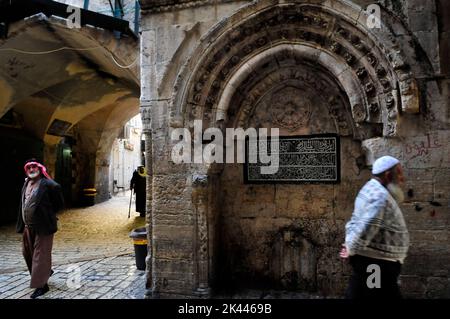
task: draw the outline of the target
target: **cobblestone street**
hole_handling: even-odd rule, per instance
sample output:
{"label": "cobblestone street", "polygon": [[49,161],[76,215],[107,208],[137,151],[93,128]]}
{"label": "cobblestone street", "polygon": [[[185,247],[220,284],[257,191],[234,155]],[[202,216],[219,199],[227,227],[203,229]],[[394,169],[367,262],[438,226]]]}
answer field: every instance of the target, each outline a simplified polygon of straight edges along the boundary
{"label": "cobblestone street", "polygon": [[[144,226],[145,222],[134,210],[134,201],[133,199],[131,218],[127,220],[129,200],[129,192],[123,192],[108,201],[88,208],[69,209],[59,214],[58,231],[55,235],[53,250],[53,268],[55,272],[49,280],[50,292],[40,298],[64,299],[69,298],[144,298],[144,271],[136,270],[133,246],[129,234],[132,229]],[[15,233],[15,225],[0,226],[0,299],[7,298],[28,298],[33,291],[29,286],[30,277],[21,253],[21,235]],[[79,273],[79,286],[76,277]]]}

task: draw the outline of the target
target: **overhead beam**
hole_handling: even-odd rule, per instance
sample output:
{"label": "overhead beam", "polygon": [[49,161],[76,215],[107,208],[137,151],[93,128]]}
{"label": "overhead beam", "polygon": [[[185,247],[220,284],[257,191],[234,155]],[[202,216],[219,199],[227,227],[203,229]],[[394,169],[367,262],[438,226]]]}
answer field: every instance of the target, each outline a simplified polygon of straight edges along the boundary
{"label": "overhead beam", "polygon": [[[67,10],[68,6],[69,5],[49,0],[0,0],[0,24],[4,33],[7,31],[7,26],[11,23],[39,13],[43,13],[48,17],[53,15],[64,18],[68,18],[73,12]],[[129,27],[129,22],[125,20],[91,11],[80,8],[81,25],[90,25],[112,31],[117,31],[137,39],[136,35]]]}

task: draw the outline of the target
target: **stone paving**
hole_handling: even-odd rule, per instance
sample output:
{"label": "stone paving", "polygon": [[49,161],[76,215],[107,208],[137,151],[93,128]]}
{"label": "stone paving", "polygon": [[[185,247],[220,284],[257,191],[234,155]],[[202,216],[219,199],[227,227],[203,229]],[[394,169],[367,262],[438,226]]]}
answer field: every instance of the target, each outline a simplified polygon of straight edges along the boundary
{"label": "stone paving", "polygon": [[[145,283],[144,272],[136,269],[132,240],[128,236],[132,229],[144,226],[145,222],[133,209],[133,202],[131,218],[127,218],[130,192],[126,192],[113,198],[106,202],[87,208],[70,209],[58,214],[58,221],[59,230],[55,235],[53,253],[53,268],[55,272],[49,281],[50,292],[41,297],[58,299],[75,298],[144,298]],[[34,289],[29,288],[29,275],[21,253],[21,235],[15,233],[15,225],[0,226],[0,299],[7,298],[28,298]]]}
{"label": "stone paving", "polygon": [[[68,265],[60,265],[53,268],[55,272],[48,282],[51,291],[44,295],[39,299],[143,299],[145,291],[145,280],[144,276],[145,272],[136,269],[135,262],[133,253],[128,255],[98,259],[76,263]],[[34,289],[29,288],[29,283],[30,277],[27,271],[0,274],[0,299],[28,299]],[[80,274],[78,281],[76,275]]]}

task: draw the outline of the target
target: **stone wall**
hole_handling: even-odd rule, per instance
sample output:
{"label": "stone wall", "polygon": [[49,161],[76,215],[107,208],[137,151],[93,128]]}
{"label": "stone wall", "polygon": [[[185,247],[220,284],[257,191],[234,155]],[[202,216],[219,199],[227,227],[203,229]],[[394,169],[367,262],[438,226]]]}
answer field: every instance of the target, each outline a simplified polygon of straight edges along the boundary
{"label": "stone wall", "polygon": [[192,200],[192,175],[188,172],[192,169],[187,165],[176,165],[169,160],[171,148],[168,111],[173,89],[170,84],[202,35],[206,33],[217,21],[231,14],[237,7],[245,2],[230,4],[209,6],[201,9],[200,15],[194,8],[181,12],[170,12],[160,15],[149,15],[147,19],[143,11],[141,22],[141,112],[144,132],[147,136],[151,133],[151,142],[146,137],[146,150],[152,149],[152,152],[146,152],[146,165],[151,164],[153,176],[151,183],[147,183],[148,190],[151,186],[151,205],[147,205],[147,228],[151,237],[149,244],[151,254],[147,260],[147,282],[148,294],[155,297],[185,297],[200,296],[197,291],[198,281],[196,273],[197,265],[194,244],[196,229],[196,218]]}
{"label": "stone wall", "polygon": [[415,136],[399,140],[391,140],[375,139],[364,141],[363,144],[367,151],[369,164],[376,158],[383,154],[390,153],[400,159],[405,170],[407,199],[401,207],[411,236],[411,244],[409,254],[406,260],[402,274],[402,287],[408,297],[427,297],[432,298],[448,296],[450,250],[449,246],[450,224],[450,196],[448,191],[450,186],[450,148],[448,144],[450,137],[450,131],[431,131],[427,133],[419,133]]}
{"label": "stone wall", "polygon": [[[227,280],[249,279],[249,285],[267,283],[273,287],[315,291],[322,294],[341,296],[350,270],[338,257],[339,246],[343,240],[345,224],[352,212],[355,195],[370,175],[370,166],[375,157],[389,153],[402,159],[408,181],[408,201],[402,206],[412,239],[410,255],[406,261],[402,277],[402,288],[406,297],[449,297],[448,268],[450,261],[448,251],[449,181],[448,177],[449,85],[441,44],[447,21],[436,9],[436,1],[426,1],[418,7],[407,1],[381,1],[383,27],[379,30],[367,29],[364,10],[370,1],[354,1],[353,6],[343,1],[260,1],[187,1],[175,6],[163,1],[145,5],[141,25],[141,112],[148,149],[146,164],[152,166],[153,176],[148,190],[151,201],[147,213],[151,253],[147,259],[147,293],[156,297],[208,297]],[[204,127],[281,127],[281,135],[336,133],[341,136],[342,179],[339,185],[243,185],[242,165],[211,166],[198,164],[174,164],[171,160],[171,133],[174,128],[186,127],[192,131],[194,119],[202,119]]]}
{"label": "stone wall", "polygon": [[[283,288],[318,291],[324,294],[339,296],[343,294],[347,283],[348,265],[341,260],[337,253],[344,240],[345,224],[351,216],[354,199],[359,189],[371,174],[367,168],[362,169],[357,165],[363,151],[358,143],[349,138],[343,138],[341,142],[342,166],[342,179],[339,185],[314,185],[306,184],[294,185],[244,185],[242,164],[226,165],[221,177],[220,202],[219,243],[223,267],[220,277],[226,282],[240,283],[245,282],[250,285]],[[311,254],[301,251],[309,246],[299,240],[306,240],[310,246]],[[307,279],[306,284],[301,278]]]}

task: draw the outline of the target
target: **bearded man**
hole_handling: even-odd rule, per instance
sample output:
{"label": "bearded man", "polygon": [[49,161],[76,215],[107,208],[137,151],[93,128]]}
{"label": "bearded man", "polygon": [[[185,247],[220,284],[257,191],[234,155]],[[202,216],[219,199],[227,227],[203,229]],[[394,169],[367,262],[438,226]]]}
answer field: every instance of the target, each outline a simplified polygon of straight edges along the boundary
{"label": "bearded man", "polygon": [[401,270],[401,266],[406,258],[409,246],[409,235],[404,218],[399,206],[404,201],[404,195],[401,187],[404,182],[403,172],[399,160],[391,156],[383,156],[374,162],[372,170],[373,178],[366,183],[359,192],[355,201],[354,211],[350,221],[346,225],[345,243],[340,253],[341,258],[349,258],[353,271],[346,294],[346,298],[355,299],[386,298],[402,298],[397,281]]}
{"label": "bearded man", "polygon": [[30,297],[34,299],[50,291],[47,282],[53,272],[51,268],[51,258],[53,239],[54,234],[57,230],[57,220],[56,213],[63,208],[64,202],[60,185],[53,181],[47,172],[45,167],[35,159],[31,159],[26,162],[24,168],[27,177],[24,182],[19,209],[19,214],[16,229],[18,233],[23,233],[22,252],[31,276],[30,287],[36,289]]}

